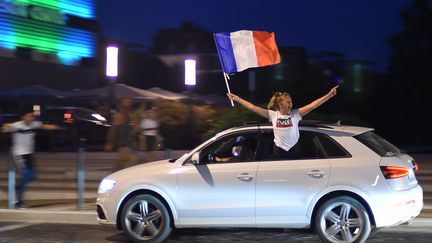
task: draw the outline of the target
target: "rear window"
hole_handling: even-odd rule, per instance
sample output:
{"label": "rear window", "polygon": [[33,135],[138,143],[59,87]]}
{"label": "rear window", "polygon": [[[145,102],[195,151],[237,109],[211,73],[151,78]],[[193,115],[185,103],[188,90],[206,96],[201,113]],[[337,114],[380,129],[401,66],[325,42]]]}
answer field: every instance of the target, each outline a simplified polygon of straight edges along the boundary
{"label": "rear window", "polygon": [[390,156],[396,156],[401,154],[401,152],[397,147],[393,145],[389,142],[378,135],[372,132],[365,132],[367,133],[360,134],[354,137],[358,140],[364,144],[379,155],[383,157]]}

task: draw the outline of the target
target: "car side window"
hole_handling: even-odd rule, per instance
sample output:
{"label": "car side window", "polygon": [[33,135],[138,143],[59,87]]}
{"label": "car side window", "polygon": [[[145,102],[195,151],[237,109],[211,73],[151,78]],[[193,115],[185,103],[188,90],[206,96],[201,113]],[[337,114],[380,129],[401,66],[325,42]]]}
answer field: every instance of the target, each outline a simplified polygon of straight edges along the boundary
{"label": "car side window", "polygon": [[329,137],[325,135],[319,134],[321,135],[318,135],[320,142],[328,158],[342,158],[351,157],[351,154],[346,150],[339,144],[336,141]]}
{"label": "car side window", "polygon": [[87,111],[83,110],[75,110],[74,113],[75,117],[79,119],[95,120],[94,116],[93,118],[92,116],[92,112]]}
{"label": "car side window", "polygon": [[261,139],[259,151],[257,158],[262,161],[279,160],[292,160],[315,159],[322,159],[327,157],[323,149],[319,139],[319,134],[314,132],[306,131],[300,131],[300,136],[299,140],[296,145],[289,150],[286,158],[277,158],[273,155],[274,141],[273,131],[270,130],[263,133]]}
{"label": "car side window", "polygon": [[255,160],[256,151],[258,142],[258,137],[257,133],[236,133],[238,134],[229,135],[221,138],[206,147],[201,151],[200,156],[200,164],[221,163],[247,162]]}

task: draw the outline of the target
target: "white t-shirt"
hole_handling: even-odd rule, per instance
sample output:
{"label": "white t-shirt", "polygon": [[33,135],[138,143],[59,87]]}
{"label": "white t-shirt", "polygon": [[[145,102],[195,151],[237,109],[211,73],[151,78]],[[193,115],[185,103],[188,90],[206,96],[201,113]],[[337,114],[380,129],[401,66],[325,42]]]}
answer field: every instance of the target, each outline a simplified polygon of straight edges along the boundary
{"label": "white t-shirt", "polygon": [[156,120],[146,118],[142,120],[140,125],[143,135],[148,136],[157,136],[158,132],[159,122]]}
{"label": "white t-shirt", "polygon": [[269,114],[269,120],[272,124],[274,133],[274,141],[275,145],[287,151],[291,148],[298,142],[299,136],[299,131],[298,124],[302,117],[301,117],[298,109],[292,110],[290,115],[281,115],[278,111],[268,110]]}
{"label": "white t-shirt", "polygon": [[21,155],[30,154],[34,153],[34,143],[35,143],[34,139],[36,132],[36,130],[42,127],[42,122],[38,121],[34,121],[27,125],[24,121],[18,121],[10,125],[10,130],[12,133],[12,153],[15,155]]}

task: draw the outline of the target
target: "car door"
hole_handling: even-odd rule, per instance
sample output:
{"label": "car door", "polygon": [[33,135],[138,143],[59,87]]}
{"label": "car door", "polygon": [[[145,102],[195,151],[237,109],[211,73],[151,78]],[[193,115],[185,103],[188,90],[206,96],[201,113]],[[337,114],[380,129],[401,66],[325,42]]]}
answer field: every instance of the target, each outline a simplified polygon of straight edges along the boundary
{"label": "car door", "polygon": [[244,132],[225,136],[208,145],[200,151],[200,164],[194,165],[190,161],[185,163],[182,167],[178,177],[178,207],[179,223],[183,225],[214,226],[255,226],[255,192],[256,172],[259,163],[255,161],[255,157],[257,146],[257,132]]}
{"label": "car door", "polygon": [[258,227],[285,226],[297,227],[307,225],[307,219],[306,215],[310,203],[317,193],[327,186],[330,169],[329,162],[323,150],[316,133],[305,131],[300,131],[300,138],[297,144],[289,151],[290,155],[287,159],[279,160],[272,157],[273,139],[273,134],[270,130],[262,135],[260,150],[260,158],[261,162],[257,174],[256,199],[256,220]]}

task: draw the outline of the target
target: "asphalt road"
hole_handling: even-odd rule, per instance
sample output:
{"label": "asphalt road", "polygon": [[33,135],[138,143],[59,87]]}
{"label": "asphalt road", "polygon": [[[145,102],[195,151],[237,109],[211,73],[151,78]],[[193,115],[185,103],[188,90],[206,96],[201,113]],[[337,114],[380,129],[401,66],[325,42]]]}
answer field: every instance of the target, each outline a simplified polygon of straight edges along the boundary
{"label": "asphalt road", "polygon": [[[97,225],[50,224],[48,223],[41,224],[27,223],[0,222],[0,242],[43,243],[104,243],[129,242],[125,235],[118,230]],[[214,230],[204,229],[188,229],[186,230],[176,230],[166,242],[168,243],[181,242],[201,242],[263,242],[319,242],[318,237],[314,234],[306,230],[261,229],[218,229]],[[368,242],[390,242],[394,243],[401,242],[432,242],[432,230],[429,223],[422,226],[402,226],[394,227],[389,230],[384,230],[380,231],[369,238]]]}

